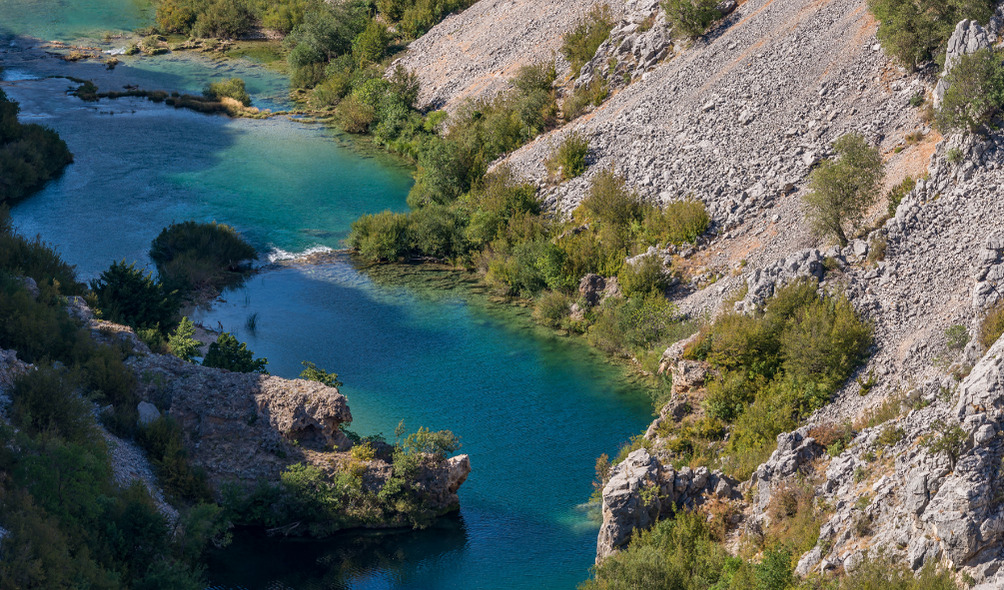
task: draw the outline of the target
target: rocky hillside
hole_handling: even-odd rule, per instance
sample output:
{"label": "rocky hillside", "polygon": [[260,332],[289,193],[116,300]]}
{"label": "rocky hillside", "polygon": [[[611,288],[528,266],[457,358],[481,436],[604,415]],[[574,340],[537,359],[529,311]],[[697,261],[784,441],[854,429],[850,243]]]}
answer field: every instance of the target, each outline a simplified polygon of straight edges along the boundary
{"label": "rocky hillside", "polygon": [[[795,277],[813,276],[826,291],[844,293],[875,328],[871,359],[805,427],[778,437],[778,450],[744,483],[707,469],[673,468],[670,454],[660,455],[659,423],[680,420],[704,389],[707,367],[680,359],[682,344],[668,350],[662,367],[672,373],[675,395],[645,436],[651,443],[614,467],[603,493],[603,521],[597,555],[601,559],[627,544],[633,530],[646,528],[678,507],[726,502],[736,505],[732,540],[767,529],[780,491],[807,483],[825,511],[817,544],[800,558],[797,573],[850,571],[880,549],[916,570],[931,562],[950,565],[985,589],[1003,586],[1004,544],[996,488],[1001,460],[1004,343],[984,351],[974,338],[988,309],[1004,297],[1004,204],[997,189],[1004,180],[1004,136],[942,138],[914,104],[943,92],[936,72],[911,73],[889,60],[875,38],[877,25],[863,0],[750,0],[734,8],[708,35],[692,43],[673,43],[657,3],[613,2],[619,23],[571,89],[601,75],[615,92],[599,107],[504,158],[518,174],[537,183],[549,209],[568,213],[584,197],[594,175],[612,166],[647,198],[662,203],[691,196],[705,202],[714,222],[710,239],[678,260],[696,280],[677,293],[680,308],[693,314],[720,312],[724,301],[739,295],[736,309],[749,311]],[[874,227],[843,249],[820,241],[807,230],[801,203],[810,170],[828,155],[835,139],[854,130],[879,146],[886,164],[888,188],[908,176],[921,179],[883,224],[884,202],[870,213]],[[434,30],[421,42],[439,52],[461,51],[498,21],[520,22],[530,30],[547,6],[502,16],[501,4],[484,0],[462,15],[468,27]],[[427,104],[447,105],[484,91],[480,77],[411,58],[428,92]],[[543,165],[555,147],[572,132],[589,138],[589,168],[583,176],[555,186]],[[1001,10],[986,28],[962,22],[949,44],[949,65],[962,55],[999,42]],[[492,53],[490,72],[505,72],[526,62],[522,54]],[[850,438],[835,448],[831,433],[846,426]],[[563,14],[548,21],[549,31],[569,26]]]}
{"label": "rocky hillside", "polygon": [[423,108],[453,110],[465,99],[489,98],[508,87],[508,81],[520,67],[555,58],[563,35],[573,29],[579,19],[600,2],[593,0],[573,0],[556,5],[538,0],[481,0],[468,9],[447,18],[424,36],[410,45],[407,54],[396,63],[418,74],[421,86],[418,104]]}

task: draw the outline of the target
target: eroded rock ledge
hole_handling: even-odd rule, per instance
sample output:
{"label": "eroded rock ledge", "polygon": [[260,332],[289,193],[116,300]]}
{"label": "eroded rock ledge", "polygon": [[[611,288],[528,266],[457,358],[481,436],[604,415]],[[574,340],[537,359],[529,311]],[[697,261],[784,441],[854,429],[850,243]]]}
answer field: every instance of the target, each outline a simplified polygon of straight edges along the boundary
{"label": "eroded rock ledge", "polygon": [[[129,328],[94,318],[79,297],[71,303],[71,312],[88,323],[94,339],[132,351],[126,363],[137,375],[142,421],[166,414],[174,418],[182,428],[185,446],[192,464],[205,470],[211,487],[218,493],[224,484],[235,483],[250,487],[260,482],[277,482],[286,468],[301,463],[312,466],[331,478],[348,464],[361,471],[363,491],[377,493],[393,475],[393,447],[384,443],[372,443],[372,457],[352,457],[353,444],[340,427],[353,421],[346,398],[335,388],[312,381],[222,370],[188,363],[173,356],[152,353]],[[407,485],[416,493],[426,514],[443,514],[459,508],[458,490],[472,469],[467,454],[443,459],[425,454]],[[409,515],[392,513],[384,517],[351,522],[351,526],[380,527],[410,525]]]}

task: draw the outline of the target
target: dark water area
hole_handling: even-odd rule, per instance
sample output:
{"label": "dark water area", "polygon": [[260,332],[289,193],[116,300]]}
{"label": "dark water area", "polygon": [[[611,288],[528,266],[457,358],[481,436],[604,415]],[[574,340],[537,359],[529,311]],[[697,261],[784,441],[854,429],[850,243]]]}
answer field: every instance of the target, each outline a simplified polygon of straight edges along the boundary
{"label": "dark water area", "polygon": [[[524,310],[493,303],[465,284],[445,289],[441,274],[422,271],[405,278],[361,271],[345,255],[329,255],[317,263],[271,266],[193,317],[207,325],[233,331],[280,376],[295,377],[306,359],[341,376],[359,434],[391,433],[401,419],[411,428],[451,429],[460,436],[474,470],[460,491],[462,510],[421,531],[347,531],[324,541],[267,538],[239,533],[232,545],[211,555],[209,574],[213,587],[260,589],[574,588],[592,566],[597,526],[583,507],[590,494],[596,456],[615,453],[622,442],[645,427],[652,411],[643,390],[581,342],[535,327]],[[15,39],[0,55],[6,67],[1,88],[22,104],[22,118],[54,127],[68,143],[76,160],[58,180],[12,209],[15,226],[52,244],[88,279],[121,258],[149,267],[149,242],[170,222],[191,219],[230,223],[276,260],[307,251],[338,247],[358,215],[389,209],[404,212],[411,171],[397,159],[371,152],[331,130],[282,118],[257,121],[203,115],[131,98],[87,104],[65,93],[74,84],[48,75],[92,76],[109,88],[143,78],[170,90],[195,91],[225,70],[259,80],[250,87],[256,104],[281,104],[283,79],[249,62],[220,64],[197,57],[177,55],[133,61],[108,73],[99,65],[29,58]],[[72,38],[73,30],[128,29],[146,17],[142,3],[105,1],[90,3],[0,2],[0,23],[21,35],[33,27],[51,27],[35,36]],[[76,29],[41,18],[11,17],[11,5],[35,4],[87,22]],[[101,19],[120,10],[125,17],[117,21]],[[256,328],[249,331],[247,317],[256,315]]]}

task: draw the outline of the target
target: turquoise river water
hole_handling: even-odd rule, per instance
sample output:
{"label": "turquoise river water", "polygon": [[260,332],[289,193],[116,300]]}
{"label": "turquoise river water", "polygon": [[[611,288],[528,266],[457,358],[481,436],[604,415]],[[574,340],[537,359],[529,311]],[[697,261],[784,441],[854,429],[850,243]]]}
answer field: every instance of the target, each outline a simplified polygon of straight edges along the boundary
{"label": "turquoise river water", "polygon": [[[492,589],[571,588],[588,576],[595,546],[596,524],[581,507],[589,497],[595,459],[643,429],[651,414],[646,396],[583,344],[535,329],[522,312],[489,303],[466,288],[440,289],[435,273],[421,272],[410,280],[378,280],[338,254],[316,264],[288,264],[264,271],[196,316],[200,322],[236,332],[258,355],[267,357],[271,373],[293,378],[305,359],[339,373],[355,419],[353,431],[391,434],[398,421],[457,432],[474,470],[460,491],[462,510],[424,531],[347,532],[325,541],[263,539],[244,534],[211,558],[209,575],[214,588]],[[283,107],[285,79],[253,64],[174,55],[126,60],[111,73],[99,65],[26,58],[19,35],[67,39],[141,25],[150,17],[146,4],[127,0],[0,0],[0,23],[11,36],[3,42],[4,90],[22,104],[22,117],[54,127],[65,139],[77,158],[62,177],[12,210],[16,226],[53,244],[88,279],[121,258],[149,266],[146,250],[160,229],[175,220],[217,220],[234,225],[273,258],[321,247],[337,248],[357,215],[386,209],[405,210],[411,170],[390,157],[366,151],[325,128],[283,119],[256,121],[201,115],[135,99],[86,103],[66,94],[70,82],[50,75],[94,78],[103,89],[125,84],[193,92],[216,77],[239,75],[247,80],[257,106]],[[257,313],[257,329],[248,331],[245,320]]]}

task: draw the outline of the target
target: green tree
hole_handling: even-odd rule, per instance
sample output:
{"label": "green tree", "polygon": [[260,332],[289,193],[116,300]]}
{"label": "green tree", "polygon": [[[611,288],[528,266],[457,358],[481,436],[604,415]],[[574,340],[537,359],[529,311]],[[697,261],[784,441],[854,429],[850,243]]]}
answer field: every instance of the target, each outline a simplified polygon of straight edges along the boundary
{"label": "green tree", "polygon": [[958,131],[985,132],[993,120],[1004,107],[1004,52],[988,48],[984,48],[972,54],[962,56],[954,65],[944,80],[947,86],[943,99],[936,113],[936,123],[944,134]]}
{"label": "green tree", "polygon": [[173,293],[168,293],[161,283],[154,280],[151,273],[144,273],[132,264],[127,264],[124,260],[114,263],[89,285],[97,297],[98,307],[103,317],[111,321],[126,324],[138,329],[156,328],[160,330],[166,329],[174,324],[179,305]]}
{"label": "green tree", "polygon": [[181,321],[173,334],[171,334],[168,340],[168,349],[173,355],[186,361],[192,361],[198,354],[201,343],[194,338],[195,332],[195,326],[186,315]]}
{"label": "green tree", "polygon": [[663,5],[675,37],[696,38],[706,33],[711,24],[722,16],[717,7],[719,0],[666,0]]}
{"label": "green tree", "polygon": [[301,364],[305,367],[300,373],[299,378],[309,380],[316,381],[328,386],[337,388],[343,385],[339,379],[337,373],[329,372],[319,368],[314,363],[303,360]]}
{"label": "green tree", "polygon": [[370,20],[363,31],[353,40],[352,47],[353,55],[360,65],[371,63],[379,62],[386,50],[389,41],[389,37],[386,27],[382,24],[375,20]]}
{"label": "green tree", "polygon": [[871,11],[880,23],[877,36],[887,52],[910,69],[945,53],[945,47],[957,23],[965,19],[971,19],[986,23],[992,14],[994,4],[992,0],[869,0],[868,4]]}
{"label": "green tree", "polygon": [[240,343],[231,333],[225,332],[219,335],[216,342],[210,344],[208,351],[203,360],[203,366],[218,368],[238,372],[255,372],[266,374],[267,358],[254,358],[254,353],[247,349],[246,343]]}
{"label": "green tree", "polygon": [[884,172],[884,166],[878,149],[869,145],[861,134],[851,133],[841,137],[834,144],[838,159],[824,161],[810,176],[810,192],[804,198],[807,208],[807,216],[817,233],[833,235],[842,247],[848,244],[847,229],[859,223],[865,212],[878,196]]}

